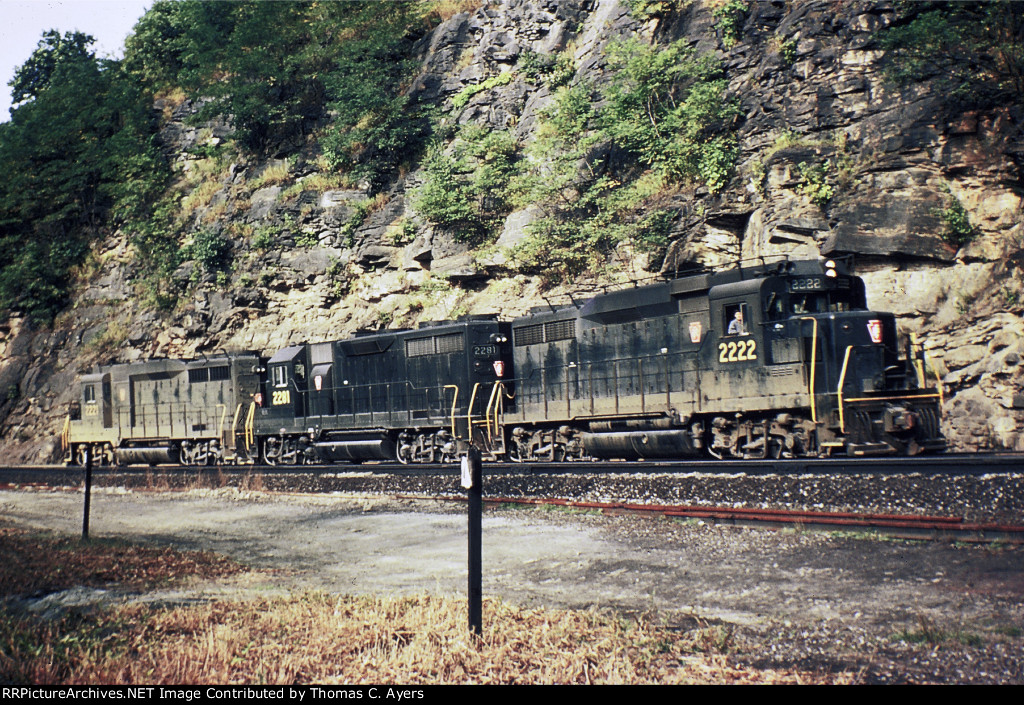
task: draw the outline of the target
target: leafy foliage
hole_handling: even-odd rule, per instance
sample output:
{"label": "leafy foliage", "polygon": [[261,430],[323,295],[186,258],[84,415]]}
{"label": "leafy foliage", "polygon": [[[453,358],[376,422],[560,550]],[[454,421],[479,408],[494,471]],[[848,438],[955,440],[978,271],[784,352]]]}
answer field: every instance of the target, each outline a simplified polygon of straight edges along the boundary
{"label": "leafy foliage", "polygon": [[[518,203],[539,205],[546,214],[531,225],[529,237],[512,254],[519,267],[555,281],[564,276],[575,276],[599,265],[614,248],[627,243],[636,251],[656,254],[665,248],[676,214],[664,201],[677,183],[703,183],[712,193],[721,189],[730,178],[736,157],[735,140],[726,127],[738,109],[725,96],[725,81],[718,63],[711,57],[701,57],[681,43],[651,47],[633,39],[609,45],[610,80],[602,95],[583,82],[557,90],[551,107],[542,113],[535,140],[528,147],[526,172],[516,179]],[[648,171],[637,171],[637,163]]]}
{"label": "leafy foliage", "polygon": [[879,38],[882,48],[887,50],[887,71],[893,80],[903,83],[934,79],[942,90],[968,107],[983,107],[1011,102],[1020,105],[1024,91],[1024,19],[1018,3],[1003,0],[984,3],[903,3],[899,22],[881,32]]}
{"label": "leafy foliage", "polygon": [[798,165],[802,178],[802,182],[798,187],[798,191],[808,197],[819,207],[825,207],[834,195],[834,188],[827,180],[827,169],[830,164],[809,164],[802,162]]}
{"label": "leafy foliage", "polygon": [[47,30],[38,44],[37,48],[25,63],[16,70],[14,77],[9,83],[12,89],[12,102],[17,104],[36,97],[50,86],[57,72],[84,64],[93,64],[95,59],[89,48],[95,41],[94,37],[78,32],[66,32],[63,36],[55,30]]}
{"label": "leafy foliage", "polygon": [[413,2],[388,3],[339,3],[334,20],[338,34],[346,37],[337,46],[331,69],[324,79],[332,121],[323,139],[324,152],[332,166],[350,170],[365,178],[382,178],[399,165],[417,155],[429,130],[429,114],[411,103],[401,90],[417,67],[408,54],[410,33],[421,21]]}
{"label": "leafy foliage", "polygon": [[962,247],[970,243],[976,237],[976,231],[969,218],[969,214],[960,201],[947,188],[947,204],[945,208],[935,210],[934,215],[938,216],[944,222],[943,238],[950,244],[958,248]]}
{"label": "leafy foliage", "polygon": [[463,109],[470,99],[474,96],[482,92],[493,89],[493,88],[511,83],[514,77],[513,72],[502,72],[478,84],[471,84],[454,96],[452,100],[455,110],[459,110]]}
{"label": "leafy foliage", "polygon": [[662,47],[643,45],[635,39],[609,46],[609,65],[616,72],[606,94],[608,105],[602,117],[602,123],[609,137],[636,154],[641,162],[674,180],[702,178],[713,192],[723,187],[734,157],[735,141],[721,129],[725,121],[739,113],[736,105],[724,98],[726,82],[717,61],[711,56],[699,57],[681,41]]}
{"label": "leafy foliage", "polygon": [[679,4],[679,0],[627,0],[627,4],[633,17],[644,20],[650,19],[654,17],[662,17],[667,15],[676,10]]}
{"label": "leafy foliage", "polygon": [[49,31],[29,61],[19,70],[13,85],[23,101],[12,113],[12,122],[0,125],[0,170],[6,176],[0,183],[0,244],[10,257],[0,265],[0,308],[22,310],[36,320],[49,320],[63,304],[72,268],[83,259],[89,241],[103,224],[121,225],[142,220],[166,181],[167,168],[154,141],[150,113],[143,94],[120,72],[117,64],[81,55],[92,39],[79,34],[60,37]]}
{"label": "leafy foliage", "polygon": [[204,229],[196,233],[191,242],[182,249],[182,258],[195,261],[200,264],[209,272],[214,272],[223,269],[227,264],[230,251],[230,243],[217,231],[210,229]]}
{"label": "leafy foliage", "polygon": [[156,3],[144,17],[126,48],[126,66],[154,88],[179,84],[204,105],[197,118],[202,121],[215,116],[230,119],[241,147],[256,151],[270,151],[305,138],[321,128],[328,114],[332,118],[323,138],[324,154],[332,167],[359,172],[360,177],[379,178],[407,159],[424,135],[428,122],[425,115],[417,115],[400,91],[414,69],[407,50],[413,37],[424,28],[419,3],[407,0],[384,3],[351,2],[257,2],[211,3],[198,0]]}
{"label": "leafy foliage", "polygon": [[518,147],[511,133],[498,131],[490,132],[476,126],[466,126],[461,132],[450,153],[437,143],[429,150],[426,162],[426,180],[417,197],[416,207],[425,218],[438,225],[453,230],[456,239],[473,242],[479,241],[509,211],[508,190],[518,169]]}
{"label": "leafy foliage", "polygon": [[745,0],[722,0],[713,8],[712,13],[716,20],[716,25],[721,33],[722,43],[726,48],[730,48],[738,42],[742,33],[743,24],[749,3]]}

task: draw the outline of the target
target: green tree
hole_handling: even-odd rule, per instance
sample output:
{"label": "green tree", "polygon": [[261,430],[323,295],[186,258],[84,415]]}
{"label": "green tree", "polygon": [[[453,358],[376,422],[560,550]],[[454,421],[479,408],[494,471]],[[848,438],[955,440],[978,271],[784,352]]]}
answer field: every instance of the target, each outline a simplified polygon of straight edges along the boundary
{"label": "green tree", "polygon": [[518,146],[513,135],[505,131],[490,131],[474,125],[467,125],[460,132],[448,154],[438,142],[429,150],[425,166],[426,176],[425,182],[416,195],[416,206],[422,215],[435,224],[454,229],[457,238],[469,241],[478,241],[494,230],[511,209],[509,197],[511,183],[518,171]]}
{"label": "green tree", "polygon": [[55,30],[45,31],[36,49],[26,62],[17,69],[13,78],[8,84],[12,89],[12,103],[18,104],[36,97],[50,86],[58,70],[64,70],[77,65],[87,65],[95,63],[95,57],[89,48],[96,42],[92,36],[77,32],[68,32],[62,35]]}
{"label": "green tree", "polygon": [[[214,46],[211,29],[215,22],[205,21],[190,27],[194,13],[205,10],[191,1],[173,2],[158,0],[140,19],[125,42],[124,71],[156,90],[180,86],[179,77],[187,66],[193,66],[199,56],[210,50],[199,46]],[[220,13],[227,8],[220,4],[208,3],[213,6],[204,9]]]}
{"label": "green tree", "polygon": [[332,5],[332,15],[322,18],[333,34],[344,36],[346,40],[338,43],[331,67],[324,77],[331,120],[322,141],[325,153],[332,165],[373,180],[380,180],[400,164],[419,156],[425,138],[430,132],[429,115],[424,108],[412,104],[402,92],[418,66],[409,53],[416,28],[422,23],[416,2],[391,2],[387,3],[346,3]]}
{"label": "green tree", "polygon": [[50,318],[64,303],[71,268],[81,260],[101,226],[122,224],[145,218],[149,204],[162,189],[167,169],[155,144],[148,102],[131,82],[125,81],[116,63],[83,57],[75,51],[53,52],[56,61],[43,72],[39,54],[53,34],[48,32],[37,50],[17,76],[33,75],[38,80],[17,83],[26,99],[12,113],[11,121],[0,126],[0,193],[0,242],[7,257],[0,265],[0,308],[20,308],[41,321]]}
{"label": "green tree", "polygon": [[720,65],[712,56],[700,56],[680,42],[657,47],[630,40],[609,45],[609,81],[599,97],[589,85],[581,83],[557,90],[550,107],[542,112],[535,139],[528,144],[525,174],[516,180],[520,205],[535,204],[546,214],[531,224],[529,236],[513,254],[520,267],[553,281],[599,266],[613,249],[625,242],[637,251],[658,255],[666,245],[676,217],[664,195],[674,182],[704,183],[712,193],[722,189],[730,177],[736,157],[735,139],[729,125],[738,111],[735,102],[725,96],[726,81]]}
{"label": "green tree", "polygon": [[442,145],[433,145],[428,154],[425,166],[426,179],[416,197],[416,208],[429,220],[444,227],[455,229],[461,233],[461,239],[471,240],[477,233],[479,229],[478,213],[471,190],[468,185],[468,171],[465,163],[444,152]]}
{"label": "green tree", "polygon": [[321,130],[324,152],[332,166],[375,178],[415,155],[430,127],[427,115],[410,104],[401,93],[416,66],[407,51],[424,26],[422,3],[406,0],[390,2],[248,2],[219,3],[185,0],[178,2],[157,2],[140,21],[126,46],[126,69],[155,89],[181,86],[203,107],[197,120],[219,116],[229,119],[243,148],[265,151]]}

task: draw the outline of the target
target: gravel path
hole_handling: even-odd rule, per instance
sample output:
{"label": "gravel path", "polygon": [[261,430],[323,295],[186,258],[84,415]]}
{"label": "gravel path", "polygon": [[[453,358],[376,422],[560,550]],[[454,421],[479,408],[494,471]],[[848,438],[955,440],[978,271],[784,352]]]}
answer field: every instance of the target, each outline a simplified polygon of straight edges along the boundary
{"label": "gravel path", "polygon": [[[651,613],[683,629],[718,625],[721,647],[736,660],[768,666],[856,672],[864,682],[1024,683],[1024,548],[925,542],[883,541],[854,535],[716,527],[696,522],[505,509],[488,511],[484,518],[484,594],[528,606],[583,608],[593,606]],[[200,586],[185,595],[162,593],[148,599],[197,599],[252,591],[316,589],[346,593],[400,594],[418,592],[465,593],[465,516],[440,503],[329,495],[289,496],[224,489],[168,493],[134,492],[109,488],[93,491],[92,533],[221,552],[257,570],[241,583]],[[80,532],[82,495],[75,492],[5,491],[0,492],[0,515],[20,525]]]}

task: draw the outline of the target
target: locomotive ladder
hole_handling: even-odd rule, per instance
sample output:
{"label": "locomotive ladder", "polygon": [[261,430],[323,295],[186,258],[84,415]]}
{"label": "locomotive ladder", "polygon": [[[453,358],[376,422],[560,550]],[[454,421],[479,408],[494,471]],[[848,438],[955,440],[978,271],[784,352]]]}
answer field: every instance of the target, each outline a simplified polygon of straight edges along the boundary
{"label": "locomotive ladder", "polygon": [[[482,384],[478,382],[474,385],[467,409],[466,416],[468,441],[471,445],[474,440],[474,429],[483,429],[483,435],[482,440],[487,444],[485,449],[494,459],[505,453],[504,435],[500,432],[504,398],[512,398],[505,390],[502,382],[494,382],[482,418],[474,418],[473,409]],[[456,436],[456,402],[458,391],[456,386],[456,393],[452,408],[452,433]]]}

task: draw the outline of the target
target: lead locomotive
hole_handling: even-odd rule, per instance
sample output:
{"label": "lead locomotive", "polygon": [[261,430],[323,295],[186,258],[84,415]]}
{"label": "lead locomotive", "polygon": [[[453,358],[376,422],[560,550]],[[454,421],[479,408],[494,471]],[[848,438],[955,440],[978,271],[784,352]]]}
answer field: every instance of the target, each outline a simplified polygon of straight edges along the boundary
{"label": "lead locomotive", "polygon": [[[739,458],[819,457],[841,451],[850,455],[913,454],[946,449],[939,427],[942,392],[938,379],[930,380],[921,350],[911,344],[900,347],[894,315],[867,310],[864,284],[843,261],[790,261],[695,274],[599,295],[581,304],[539,310],[508,323],[482,316],[422,325],[419,329],[377,332],[339,341],[293,346],[265,359],[250,353],[203,361],[155,361],[102,368],[82,379],[82,395],[64,430],[68,460],[81,459],[84,449],[117,462],[270,462],[397,460],[401,462],[441,462],[457,458],[471,442],[492,459],[559,461],[592,458],[675,458],[704,455]],[[168,419],[157,429],[144,421],[154,416]],[[110,395],[120,379],[127,391]]]}

